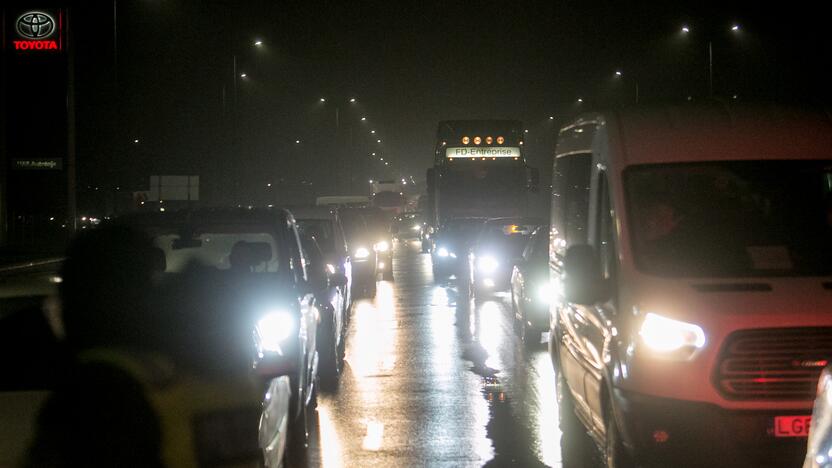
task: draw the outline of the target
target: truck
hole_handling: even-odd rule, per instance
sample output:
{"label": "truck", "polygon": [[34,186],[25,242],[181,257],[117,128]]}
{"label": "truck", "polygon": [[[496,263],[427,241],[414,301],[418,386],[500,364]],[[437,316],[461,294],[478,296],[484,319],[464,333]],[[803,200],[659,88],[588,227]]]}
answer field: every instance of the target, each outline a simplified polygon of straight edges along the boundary
{"label": "truck", "polygon": [[422,238],[426,239],[449,219],[467,217],[481,217],[486,218],[527,216],[530,210],[529,195],[537,192],[539,183],[539,171],[527,165],[524,148],[524,130],[522,122],[515,120],[449,120],[440,122],[438,126],[433,166],[427,170],[427,202],[425,206],[425,226]]}

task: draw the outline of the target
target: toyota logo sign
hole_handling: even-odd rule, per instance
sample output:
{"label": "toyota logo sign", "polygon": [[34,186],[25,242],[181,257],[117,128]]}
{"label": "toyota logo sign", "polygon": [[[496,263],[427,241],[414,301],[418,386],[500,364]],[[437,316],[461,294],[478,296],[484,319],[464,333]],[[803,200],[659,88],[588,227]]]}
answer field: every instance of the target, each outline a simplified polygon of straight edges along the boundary
{"label": "toyota logo sign", "polygon": [[16,25],[17,33],[22,37],[33,40],[41,40],[49,38],[53,34],[56,29],[55,21],[53,17],[45,12],[35,11],[31,11],[23,14],[18,18]]}
{"label": "toyota logo sign", "polygon": [[63,16],[59,10],[57,15],[41,10],[35,10],[22,13],[17,18],[14,28],[17,34],[17,40],[12,40],[13,48],[18,51],[57,51],[61,50],[63,44],[62,37]]}

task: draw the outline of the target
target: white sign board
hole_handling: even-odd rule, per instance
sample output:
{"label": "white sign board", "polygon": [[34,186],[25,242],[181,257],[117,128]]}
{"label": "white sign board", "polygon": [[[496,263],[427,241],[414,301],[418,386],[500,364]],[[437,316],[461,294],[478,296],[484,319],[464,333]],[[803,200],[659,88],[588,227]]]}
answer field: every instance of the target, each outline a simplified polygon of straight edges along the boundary
{"label": "white sign board", "polygon": [[517,158],[521,157],[520,147],[451,147],[446,149],[446,157],[450,159],[461,158]]}

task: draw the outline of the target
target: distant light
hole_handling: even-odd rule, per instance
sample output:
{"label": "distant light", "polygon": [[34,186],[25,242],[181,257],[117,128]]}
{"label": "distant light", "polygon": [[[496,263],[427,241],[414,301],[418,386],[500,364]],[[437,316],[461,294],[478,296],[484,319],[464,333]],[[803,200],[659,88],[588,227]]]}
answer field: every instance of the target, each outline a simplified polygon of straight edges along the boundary
{"label": "distant light", "polygon": [[530,130],[526,129],[525,128],[524,133],[529,133],[529,131]]}
{"label": "distant light", "polygon": [[58,284],[62,283],[63,281],[62,277],[58,276],[51,276],[49,280],[51,283]]}
{"label": "distant light", "polygon": [[549,120],[554,120],[554,116],[549,116]]}
{"label": "distant light", "polygon": [[384,160],[383,156],[381,159],[380,157],[380,161],[384,161]]}
{"label": "distant light", "polygon": [[370,130],[372,131],[369,133],[374,134],[377,132],[375,130]]}
{"label": "distant light", "polygon": [[583,99],[579,97],[577,100],[578,103],[583,103]]}
{"label": "distant light", "polygon": [[138,144],[139,143],[139,139],[134,139],[134,144]]}
{"label": "distant light", "polygon": [[273,185],[270,183],[265,184],[268,186],[266,187],[270,187]]}
{"label": "distant light", "polygon": [[263,45],[263,41],[261,40],[256,40],[254,43],[255,46],[259,47]]}
{"label": "distant light", "polygon": [[322,98],[319,99],[319,101],[323,103],[326,102],[326,99],[322,97]]}
{"label": "distant light", "polygon": [[385,162],[385,166],[389,166],[389,163],[387,162]]}
{"label": "distant light", "polygon": [[54,217],[50,217],[49,219],[50,221],[54,221],[56,219]]}
{"label": "distant light", "polygon": [[165,208],[163,207],[162,207],[158,210],[161,212],[165,212]]}
{"label": "distant light", "polygon": [[376,152],[372,152],[372,156],[376,156],[377,153]]}
{"label": "distant light", "polygon": [[379,139],[378,138],[377,143],[382,143],[382,141],[383,140]]}
{"label": "distant light", "polygon": [[687,100],[690,101],[694,100],[693,99],[693,97],[691,96],[687,96]]}
{"label": "distant light", "polygon": [[736,94],[735,93],[732,97],[732,99],[736,100],[738,99],[738,95]]}
{"label": "distant light", "polygon": [[621,75],[622,77],[622,72],[620,70],[616,70],[615,73],[615,75],[620,77]]}
{"label": "distant light", "polygon": [[734,24],[731,28],[732,31],[736,31],[735,32],[740,30],[740,26],[736,24]]}
{"label": "distant light", "polygon": [[297,144],[299,144],[302,142],[299,140],[295,140],[296,145]]}
{"label": "distant light", "polygon": [[373,179],[370,179],[369,182],[371,184],[374,182]]}
{"label": "distant light", "polygon": [[690,31],[689,27],[685,25],[686,26],[682,26],[681,31],[681,32],[686,34],[690,32]]}
{"label": "distant light", "polygon": [[361,119],[361,121],[365,121],[368,119],[365,117],[361,117],[360,121]]}
{"label": "distant light", "polygon": [[356,102],[356,98],[350,98],[349,101],[350,103],[354,103]]}
{"label": "distant light", "polygon": [[241,73],[240,76],[242,78],[246,78],[247,76],[247,74],[245,73]]}

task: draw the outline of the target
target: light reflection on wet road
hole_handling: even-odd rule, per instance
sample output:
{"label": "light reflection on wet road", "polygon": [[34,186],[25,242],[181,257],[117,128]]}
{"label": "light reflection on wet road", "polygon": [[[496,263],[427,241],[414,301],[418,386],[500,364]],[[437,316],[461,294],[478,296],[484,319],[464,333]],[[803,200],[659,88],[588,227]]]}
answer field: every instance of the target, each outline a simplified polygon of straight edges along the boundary
{"label": "light reflection on wet road", "polygon": [[545,345],[534,351],[524,351],[514,334],[507,297],[496,297],[470,308],[459,302],[455,286],[433,284],[429,255],[422,255],[414,243],[399,243],[396,247],[393,282],[380,282],[376,299],[358,302],[354,309],[347,342],[345,371],[338,392],[319,396],[316,427],[310,447],[309,465],[318,467],[385,466],[561,466],[560,433],[557,426],[554,374]]}

